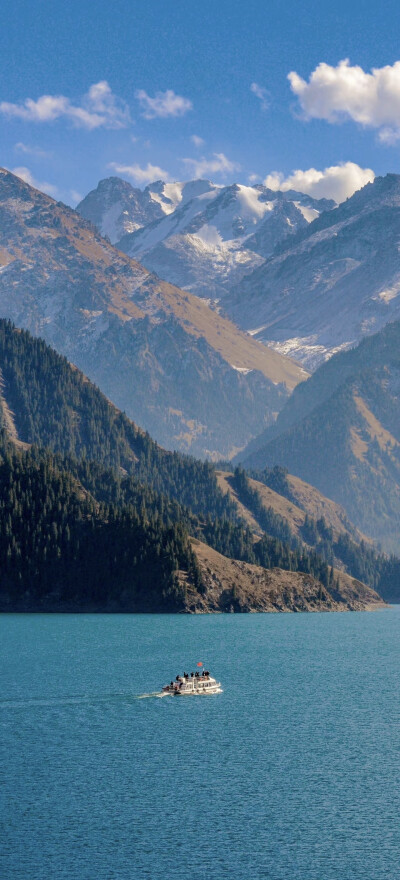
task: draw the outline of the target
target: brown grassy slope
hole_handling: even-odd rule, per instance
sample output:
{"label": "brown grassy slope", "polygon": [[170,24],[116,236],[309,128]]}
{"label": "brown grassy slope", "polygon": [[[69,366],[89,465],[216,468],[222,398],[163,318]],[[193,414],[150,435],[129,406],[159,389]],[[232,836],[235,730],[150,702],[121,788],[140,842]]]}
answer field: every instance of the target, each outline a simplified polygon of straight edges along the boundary
{"label": "brown grassy slope", "polygon": [[[147,316],[154,318],[161,312],[175,317],[190,335],[204,338],[229,364],[248,370],[258,370],[274,383],[285,383],[290,391],[309,374],[293,361],[267,348],[239,329],[229,320],[220,316],[197,297],[159,279],[134,260],[115,248],[76,212],[30,186],[0,167],[0,183],[3,189],[17,185],[22,202],[18,210],[18,223],[9,227],[10,235],[4,235],[0,245],[0,267],[20,261],[32,270],[35,265],[44,282],[51,276],[63,275],[63,279],[78,287],[77,269],[84,274],[90,273],[90,282],[96,289],[95,310],[102,309],[116,315],[122,322]],[[8,203],[6,190],[3,203],[11,205],[14,195],[12,191]],[[81,319],[93,317],[89,312],[85,315],[85,309],[81,309]],[[37,222],[32,213],[33,204],[37,215]]]}
{"label": "brown grassy slope", "polygon": [[311,575],[277,569],[267,570],[255,565],[227,558],[196,539],[192,539],[192,545],[202,572],[206,588],[203,597],[188,588],[186,610],[192,612],[234,611],[239,612],[279,612],[372,610],[384,607],[385,603],[372,589],[342,572],[335,571],[335,575],[339,580],[338,590],[332,595]]}
{"label": "brown grassy slope", "polygon": [[186,330],[196,336],[204,336],[209,344],[230,364],[241,369],[258,370],[275,383],[284,383],[290,391],[301,381],[305,380],[309,374],[295,362],[260,344],[248,334],[241,331],[228,319],[211,310],[204,301],[165,282],[160,282],[159,287],[164,310],[173,314],[184,324]]}
{"label": "brown grassy slope", "polygon": [[[332,528],[335,537],[341,533],[345,532],[354,540],[370,540],[350,524],[342,507],[324,496],[314,487],[298,478],[288,474],[287,478],[292,492],[298,503],[297,505],[258,481],[251,479],[249,480],[251,487],[257,491],[265,507],[271,507],[275,513],[286,519],[293,534],[301,538],[300,530],[304,523],[306,514],[316,520],[323,517],[328,526]],[[252,513],[241,503],[231,482],[234,474],[225,472],[218,472],[217,477],[219,486],[224,493],[229,493],[237,507],[240,515],[254,532],[260,532],[260,525],[255,519]]]}

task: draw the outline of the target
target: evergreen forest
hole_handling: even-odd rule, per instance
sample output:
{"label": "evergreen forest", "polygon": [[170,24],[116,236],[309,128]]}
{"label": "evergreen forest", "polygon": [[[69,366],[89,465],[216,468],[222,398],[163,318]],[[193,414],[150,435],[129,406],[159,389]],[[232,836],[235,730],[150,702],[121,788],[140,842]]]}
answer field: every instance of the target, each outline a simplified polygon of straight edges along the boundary
{"label": "evergreen forest", "polygon": [[[234,474],[236,491],[243,502],[256,516],[264,533],[256,540],[231,499],[219,489],[214,465],[164,450],[114,406],[84,375],[39,339],[5,321],[0,321],[1,417],[0,448],[0,609],[5,610],[77,610],[184,611],[188,591],[201,594],[204,589],[202,574],[189,537],[196,537],[227,557],[263,566],[310,573],[329,589],[335,590],[334,564],[339,558],[348,572],[390,597],[400,594],[400,562],[344,537],[335,538],[324,522],[306,518],[302,540],[295,539],[285,518],[264,506],[241,467]],[[290,491],[284,468],[276,468],[259,475],[283,495]]]}

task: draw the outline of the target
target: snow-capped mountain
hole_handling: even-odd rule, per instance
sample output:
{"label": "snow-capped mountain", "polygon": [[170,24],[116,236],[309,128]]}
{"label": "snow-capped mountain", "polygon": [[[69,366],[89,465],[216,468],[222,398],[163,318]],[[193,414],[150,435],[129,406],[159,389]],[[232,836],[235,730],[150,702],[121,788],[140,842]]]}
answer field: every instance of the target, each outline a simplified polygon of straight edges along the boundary
{"label": "snow-capped mountain", "polygon": [[224,309],[239,325],[279,351],[294,357],[311,369],[340,349],[347,348],[400,316],[400,176],[392,174],[370,183],[332,211],[326,212],[315,220],[292,241],[287,238],[276,253],[236,286],[224,301]]}
{"label": "snow-capped mountain", "polygon": [[0,315],[44,338],[98,384],[111,400],[166,446],[204,455],[225,456],[240,448],[274,418],[293,387],[308,375],[292,361],[264,347],[207,306],[205,302],[151,275],[144,267],[116,249],[75,211],[39,192],[8,171],[0,168]]}
{"label": "snow-capped mountain", "polygon": [[[124,235],[118,246],[162,277],[200,296],[216,300],[222,299],[234,283],[262,263],[263,259],[273,252],[277,242],[305,227],[323,209],[316,200],[295,193],[290,200],[285,194],[273,192],[262,186],[253,187],[235,184],[223,188],[214,186],[178,206],[172,213],[131,234]],[[324,202],[324,207],[332,207],[334,203]]]}
{"label": "snow-capped mountain", "polygon": [[[247,186],[237,184],[221,187],[203,179],[184,183],[164,184],[160,182],[150,185],[141,194],[141,198],[151,199],[159,213],[146,223],[142,214],[130,215],[130,223],[136,225],[136,229],[125,227],[126,232],[118,242],[118,247],[166,280],[205,298],[221,300],[233,285],[263,262],[281,240],[305,227],[324,210],[332,208],[335,203],[327,200],[316,200],[303,194],[274,192],[261,185]],[[100,182],[98,189],[88,195],[78,208],[82,215],[93,221],[104,234],[109,227],[106,200],[103,211],[99,210],[103,189],[108,190],[112,180]],[[97,214],[88,215],[86,206],[96,196]],[[108,231],[110,239],[116,241],[117,226],[112,237]],[[130,189],[136,194],[142,191]]]}
{"label": "snow-capped mountain", "polygon": [[207,181],[199,180],[186,183],[167,183],[157,181],[149,185],[143,190],[134,187],[120,177],[111,177],[100,181],[96,189],[90,192],[78,205],[76,210],[86,219],[93,223],[103,236],[107,236],[113,245],[126,234],[132,233],[154,221],[172,213],[177,206],[210,189],[214,185]]}

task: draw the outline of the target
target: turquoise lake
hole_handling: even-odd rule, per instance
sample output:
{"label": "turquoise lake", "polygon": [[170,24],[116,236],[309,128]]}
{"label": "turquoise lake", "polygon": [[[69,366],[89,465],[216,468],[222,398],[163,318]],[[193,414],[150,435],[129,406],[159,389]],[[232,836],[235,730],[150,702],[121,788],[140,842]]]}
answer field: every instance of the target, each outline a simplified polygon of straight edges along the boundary
{"label": "turquoise lake", "polygon": [[[167,615],[4,615],[0,617],[0,877],[4,880],[256,880],[398,880],[400,871],[400,606],[373,613],[173,616]],[[179,672],[192,669],[201,660],[222,683],[224,694],[204,697],[140,699],[136,696],[156,691]]]}

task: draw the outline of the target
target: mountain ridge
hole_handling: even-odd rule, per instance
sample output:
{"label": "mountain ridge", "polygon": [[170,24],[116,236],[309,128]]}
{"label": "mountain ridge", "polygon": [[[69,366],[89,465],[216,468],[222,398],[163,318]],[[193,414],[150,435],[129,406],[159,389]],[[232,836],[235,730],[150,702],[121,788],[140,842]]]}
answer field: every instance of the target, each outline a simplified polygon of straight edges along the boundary
{"label": "mountain ridge", "polygon": [[311,370],[333,354],[356,344],[364,337],[383,328],[386,324],[400,316],[400,261],[398,249],[400,234],[400,176],[392,174],[368,184],[340,205],[322,214],[290,240],[282,241],[274,254],[236,286],[224,302],[226,310],[238,324],[248,330],[257,329],[256,336],[282,353],[291,354]]}
{"label": "mountain ridge", "polygon": [[42,336],[102,387],[109,397],[166,446],[216,457],[229,454],[242,447],[279,410],[288,394],[285,383],[291,388],[308,374],[290,360],[281,358],[235,328],[231,322],[208,309],[207,304],[157,278],[101,237],[94,228],[74,211],[44,195],[3,169],[0,173],[0,310],[4,316]]}
{"label": "mountain ridge", "polygon": [[[175,201],[172,209],[159,205],[160,215],[145,222],[139,210],[132,219],[138,228],[119,237],[115,228],[114,240],[123,251],[138,259],[158,275],[203,298],[220,300],[229,290],[232,283],[257,266],[284,236],[293,235],[297,229],[307,225],[321,210],[329,210],[336,203],[326,199],[319,200],[295,191],[288,193],[271,191],[263,185],[247,186],[236,183],[224,186],[214,184],[204,179],[184,183],[168,184],[159,183],[158,190],[164,196],[175,189]],[[112,189],[113,178],[102,180],[76,209],[95,222],[100,230],[106,230],[108,202],[103,196],[103,209],[100,190]],[[132,203],[135,199],[144,200],[148,191],[155,198],[155,184],[151,184],[143,191],[132,188]],[[97,206],[97,213],[88,213],[88,207],[94,201]],[[119,204],[119,184],[116,185],[115,204]]]}

